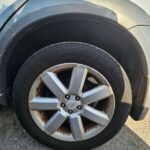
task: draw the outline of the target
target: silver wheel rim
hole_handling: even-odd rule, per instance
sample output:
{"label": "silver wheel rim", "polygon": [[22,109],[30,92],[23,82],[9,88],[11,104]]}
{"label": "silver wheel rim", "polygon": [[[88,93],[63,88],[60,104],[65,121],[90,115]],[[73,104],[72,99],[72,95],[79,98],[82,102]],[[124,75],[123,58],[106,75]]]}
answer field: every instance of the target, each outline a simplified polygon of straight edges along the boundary
{"label": "silver wheel rim", "polygon": [[[74,63],[66,63],[51,67],[39,75],[34,82],[30,90],[29,97],[29,109],[32,117],[34,121],[40,129],[50,136],[63,141],[80,141],[92,138],[100,133],[107,127],[111,120],[113,116],[115,108],[115,99],[113,91],[111,86],[105,77],[100,73],[94,69],[86,65]],[[67,87],[60,78],[62,73],[63,72],[68,71],[72,72],[68,79],[70,78],[69,82]],[[47,93],[52,93],[52,96],[45,94],[42,95],[46,90],[43,90],[42,86],[46,87]],[[87,82],[89,82],[93,87],[87,90]],[[63,77],[67,79],[67,74]]]}

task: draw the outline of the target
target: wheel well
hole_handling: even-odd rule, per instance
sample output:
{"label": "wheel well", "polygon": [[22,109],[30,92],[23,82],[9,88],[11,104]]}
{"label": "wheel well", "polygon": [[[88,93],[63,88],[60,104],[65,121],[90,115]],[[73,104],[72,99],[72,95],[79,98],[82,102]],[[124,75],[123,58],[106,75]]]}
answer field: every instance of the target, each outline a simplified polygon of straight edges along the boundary
{"label": "wheel well", "polygon": [[[49,22],[50,18],[38,22],[24,32],[23,36],[20,39],[16,44],[12,46],[13,47],[13,52],[10,56],[7,66],[7,74],[6,74],[8,81],[9,85],[12,86],[17,73],[20,68],[27,59],[34,53],[40,49],[51,44],[60,42],[69,41],[74,41],[88,43],[94,45],[103,49],[113,56],[122,66],[125,70],[130,80],[132,88],[133,94],[133,98],[135,99],[137,95],[142,73],[143,74],[147,74],[147,68],[145,58],[142,50],[139,44],[129,32],[118,24],[112,21],[99,17],[99,18],[84,14],[79,16],[63,16],[54,17],[57,19]],[[13,43],[10,45],[10,48]]]}

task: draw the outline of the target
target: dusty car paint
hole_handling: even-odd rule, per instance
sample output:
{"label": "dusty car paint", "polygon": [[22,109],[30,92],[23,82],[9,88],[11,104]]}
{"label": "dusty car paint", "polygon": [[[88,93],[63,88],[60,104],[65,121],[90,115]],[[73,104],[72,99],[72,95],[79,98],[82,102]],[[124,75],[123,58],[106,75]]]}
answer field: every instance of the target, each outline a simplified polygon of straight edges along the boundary
{"label": "dusty car paint", "polygon": [[26,1],[27,0],[18,0],[20,1],[12,0],[6,0],[8,1],[4,1],[0,2],[0,31],[7,22],[14,14]]}
{"label": "dusty car paint", "polygon": [[131,0],[132,2],[136,4],[146,12],[147,12],[148,15],[150,15],[150,1],[148,0]]}
{"label": "dusty car paint", "polygon": [[[150,2],[147,0],[139,1],[141,0],[130,0],[132,1],[126,0],[74,0],[64,0],[58,1],[50,0],[52,1],[43,0],[41,4],[41,1],[36,1],[30,0],[29,2],[28,9],[24,10],[20,15],[18,19],[22,16],[26,15],[27,11],[28,11],[32,12],[44,7],[51,6],[51,8],[55,6],[71,4],[75,4],[76,5],[77,3],[81,5],[97,5],[97,7],[103,7],[108,9],[112,11],[116,14],[117,20],[118,23],[129,29],[130,28],[137,25],[150,25],[150,19],[146,16],[149,15],[145,12],[150,12],[149,9]],[[9,4],[8,6],[10,7],[10,4],[15,3],[13,2],[16,0],[6,0],[8,1],[2,0],[2,2],[0,2],[0,9],[1,7],[1,10],[4,5],[7,9],[7,5],[5,4]],[[1,14],[4,11],[0,11],[0,18],[6,18],[5,16]],[[17,3],[21,3],[25,1],[26,0],[17,0]],[[140,7],[137,6],[139,5]]]}
{"label": "dusty car paint", "polygon": [[134,3],[128,0],[97,0],[84,0],[92,3],[93,3],[97,5],[102,6],[113,11],[116,15],[118,20],[118,23],[129,29],[137,25],[150,25],[150,20],[148,16],[147,18],[147,14],[142,7],[141,9],[134,1]]}
{"label": "dusty car paint", "polygon": [[15,2],[17,1],[15,0],[4,0],[6,1],[3,0],[1,1],[0,2],[0,14],[11,5]]}

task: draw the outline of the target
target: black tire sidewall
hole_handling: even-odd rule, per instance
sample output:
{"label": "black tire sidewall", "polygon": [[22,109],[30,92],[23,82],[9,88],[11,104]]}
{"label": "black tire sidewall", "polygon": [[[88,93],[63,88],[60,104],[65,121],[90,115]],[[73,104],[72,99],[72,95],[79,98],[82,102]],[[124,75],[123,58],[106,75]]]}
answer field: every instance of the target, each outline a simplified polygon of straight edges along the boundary
{"label": "black tire sidewall", "polygon": [[[124,124],[127,118],[130,111],[131,106],[127,104],[121,102],[124,89],[124,80],[121,68],[119,63],[112,57],[101,49],[88,44],[81,43],[75,42],[68,42],[62,43],[52,45],[44,48],[39,51],[30,57],[25,63],[20,70],[16,78],[13,90],[13,96],[15,107],[16,112],[19,119],[24,128],[36,139],[46,145],[52,148],[57,149],[73,149],[86,150],[94,148],[104,143],[113,137],[121,128]],[[77,63],[84,64],[91,67],[95,69],[105,76],[111,85],[115,94],[116,106],[115,110],[114,115],[110,123],[101,133],[94,137],[90,139],[84,141],[76,142],[65,142],[54,138],[46,134],[40,129],[38,127],[33,120],[30,114],[28,104],[28,97],[30,89],[34,81],[42,72],[51,67],[58,64],[62,64],[63,63]]]}

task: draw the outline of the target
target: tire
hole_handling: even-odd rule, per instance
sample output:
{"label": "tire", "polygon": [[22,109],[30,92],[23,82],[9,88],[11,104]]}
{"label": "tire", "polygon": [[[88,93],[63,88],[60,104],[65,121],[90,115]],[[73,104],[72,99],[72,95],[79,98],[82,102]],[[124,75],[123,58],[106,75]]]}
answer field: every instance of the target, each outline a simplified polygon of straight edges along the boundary
{"label": "tire", "polygon": [[[37,140],[51,148],[60,150],[62,149],[71,150],[69,149],[76,150],[74,149],[85,150],[89,150],[99,146],[103,144],[112,138],[121,128],[124,124],[130,112],[131,106],[131,98],[132,96],[130,84],[128,78],[126,74],[117,61],[111,56],[107,53],[101,49],[91,45],[77,42],[64,42],[45,47],[30,57],[25,63],[20,70],[15,80],[13,91],[13,97],[16,113],[21,123],[28,133]],[[50,67],[60,64],[65,63],[73,63],[71,62],[87,65],[101,73],[109,82],[114,92],[115,100],[115,108],[113,116],[110,122],[106,128],[101,132],[97,135],[91,138],[85,140],[75,141],[64,141],[50,136],[40,129],[32,118],[28,105],[28,100],[30,89],[37,76]]]}

